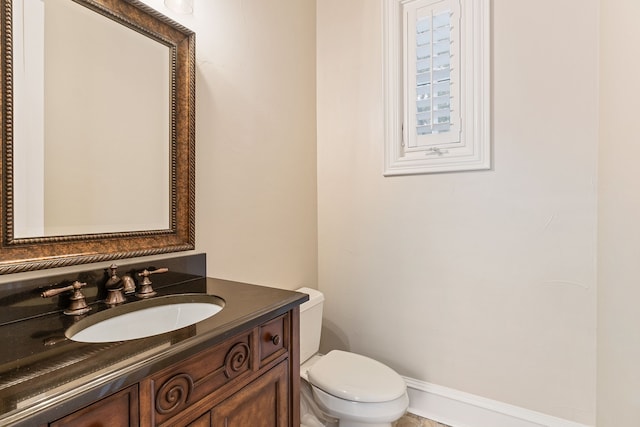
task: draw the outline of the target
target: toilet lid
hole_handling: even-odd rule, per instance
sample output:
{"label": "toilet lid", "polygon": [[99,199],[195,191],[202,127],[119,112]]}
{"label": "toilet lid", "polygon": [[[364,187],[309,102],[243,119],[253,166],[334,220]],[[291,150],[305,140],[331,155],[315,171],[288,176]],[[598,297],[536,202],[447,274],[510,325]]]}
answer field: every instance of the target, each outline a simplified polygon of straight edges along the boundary
{"label": "toilet lid", "polygon": [[380,362],[361,355],[337,350],[333,350],[326,355],[321,357],[308,371],[309,382],[327,393],[342,399],[358,402],[387,402],[401,397],[406,392],[406,385],[403,379],[393,370]]}

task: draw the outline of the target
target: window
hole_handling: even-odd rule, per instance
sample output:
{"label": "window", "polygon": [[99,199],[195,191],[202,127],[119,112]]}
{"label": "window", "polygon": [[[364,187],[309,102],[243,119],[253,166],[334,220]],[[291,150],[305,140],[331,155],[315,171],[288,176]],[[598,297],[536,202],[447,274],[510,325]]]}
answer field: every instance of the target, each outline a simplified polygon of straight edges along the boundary
{"label": "window", "polygon": [[386,98],[385,175],[396,175],[484,169],[490,169],[489,0],[385,0],[385,92]]}

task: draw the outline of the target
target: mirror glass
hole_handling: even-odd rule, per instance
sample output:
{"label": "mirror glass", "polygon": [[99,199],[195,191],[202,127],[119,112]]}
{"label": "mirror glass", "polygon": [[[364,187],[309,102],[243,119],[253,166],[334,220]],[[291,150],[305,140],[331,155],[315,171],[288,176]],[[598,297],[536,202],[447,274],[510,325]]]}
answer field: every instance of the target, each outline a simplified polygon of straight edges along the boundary
{"label": "mirror glass", "polygon": [[0,0],[2,55],[1,63],[2,157],[0,274],[194,249],[195,235],[195,34],[138,0]]}
{"label": "mirror glass", "polygon": [[169,229],[170,104],[169,47],[72,1],[48,0],[14,0],[13,16],[14,90],[14,238]]}

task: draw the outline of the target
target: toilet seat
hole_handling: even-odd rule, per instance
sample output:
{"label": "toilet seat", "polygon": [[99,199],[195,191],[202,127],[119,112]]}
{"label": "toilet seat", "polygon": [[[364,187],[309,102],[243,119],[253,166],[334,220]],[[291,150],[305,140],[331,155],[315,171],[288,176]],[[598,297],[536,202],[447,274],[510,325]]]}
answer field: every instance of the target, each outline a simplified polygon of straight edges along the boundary
{"label": "toilet seat", "polygon": [[358,402],[341,399],[327,393],[312,385],[312,389],[314,400],[320,409],[329,415],[340,419],[340,425],[347,425],[345,421],[355,421],[367,423],[390,423],[400,418],[406,411],[409,405],[409,399],[406,390],[399,398],[386,402]]}
{"label": "toilet seat", "polygon": [[379,403],[390,402],[400,398],[406,394],[406,385],[404,381],[395,371],[383,364],[373,359],[357,354],[337,350],[333,350],[318,360],[308,371],[307,375],[311,385],[327,394],[350,402],[367,403]]}

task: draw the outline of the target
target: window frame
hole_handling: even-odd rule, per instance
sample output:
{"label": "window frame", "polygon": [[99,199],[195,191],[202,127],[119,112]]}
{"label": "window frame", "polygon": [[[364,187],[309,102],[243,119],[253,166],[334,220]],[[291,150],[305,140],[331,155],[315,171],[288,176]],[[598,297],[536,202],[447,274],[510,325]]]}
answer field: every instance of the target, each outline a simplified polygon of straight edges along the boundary
{"label": "window frame", "polygon": [[[490,77],[490,0],[384,0],[384,39],[385,151],[384,176],[491,169],[491,124]],[[408,11],[420,7],[439,7],[454,2],[459,5],[459,25],[456,20],[452,21],[452,32],[459,35],[458,49],[452,51],[452,55],[459,55],[459,94],[460,138],[447,138],[438,133],[429,141],[416,144],[409,136],[413,121],[408,117],[416,111],[415,88],[407,85],[410,80],[405,73],[411,72],[416,73],[416,59],[407,57],[406,47],[416,43],[416,35],[408,32],[407,17]],[[452,86],[457,83],[452,79]]]}

